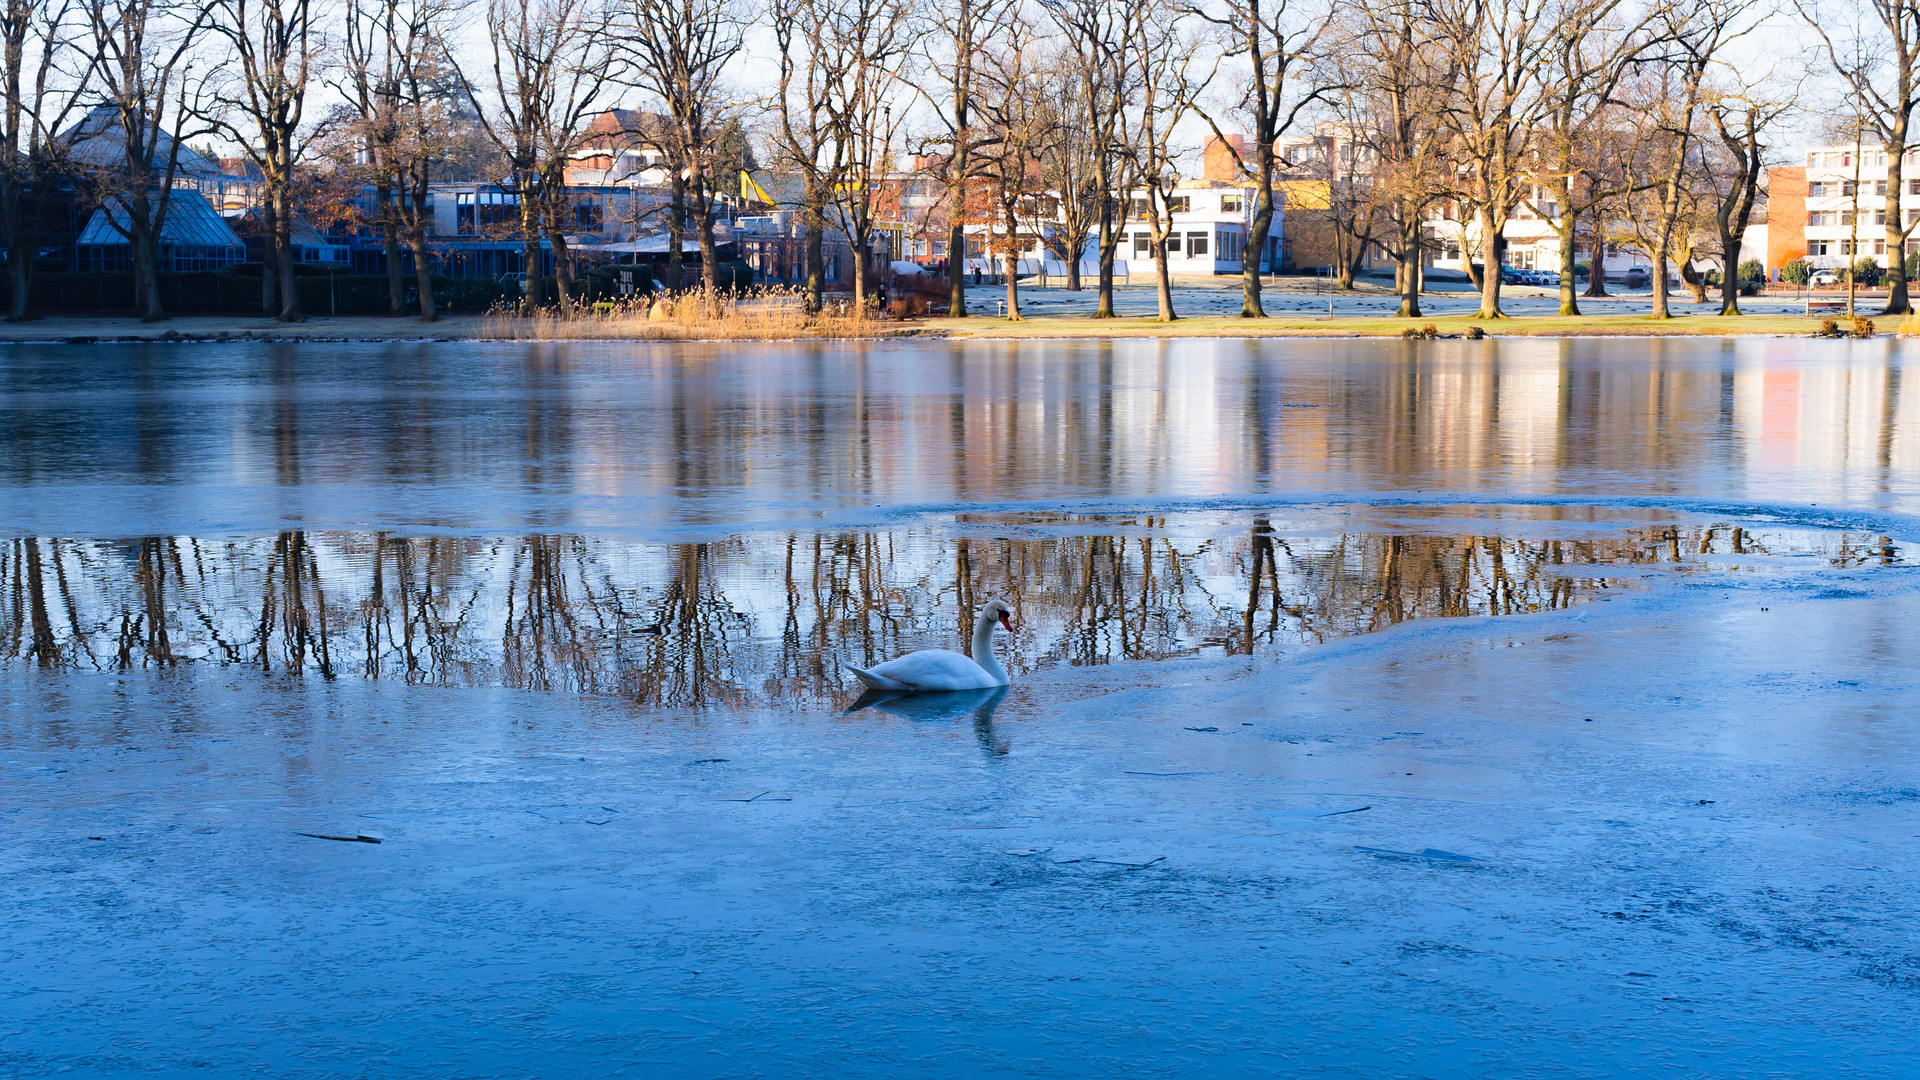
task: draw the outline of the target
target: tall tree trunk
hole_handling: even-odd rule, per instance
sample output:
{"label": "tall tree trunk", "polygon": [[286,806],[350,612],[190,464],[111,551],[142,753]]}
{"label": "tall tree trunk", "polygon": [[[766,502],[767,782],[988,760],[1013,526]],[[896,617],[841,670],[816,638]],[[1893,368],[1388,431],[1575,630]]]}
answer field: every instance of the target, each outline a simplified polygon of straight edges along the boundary
{"label": "tall tree trunk", "polygon": [[1606,289],[1605,265],[1609,246],[1604,236],[1596,235],[1591,251],[1589,284],[1585,296],[1596,298],[1604,298],[1610,295]]}
{"label": "tall tree trunk", "polygon": [[148,194],[143,190],[137,190],[125,205],[129,215],[130,247],[133,256],[134,290],[136,310],[142,321],[150,323],[165,320],[167,315],[163,307],[157,279],[159,246],[154,223],[155,211]]}
{"label": "tall tree trunk", "polygon": [[1400,292],[1399,317],[1416,318],[1422,315],[1419,300],[1421,277],[1421,259],[1420,226],[1417,215],[1408,212],[1402,216],[1400,223],[1400,242],[1396,282]]}
{"label": "tall tree trunk", "polygon": [[1097,285],[1098,292],[1095,318],[1114,318],[1114,282],[1115,264],[1120,243],[1125,233],[1115,219],[1113,200],[1102,194],[1103,205],[1100,218],[1099,246],[1098,250],[1099,270]]}
{"label": "tall tree trunk", "polygon": [[50,182],[50,178],[10,169],[5,172],[4,189],[0,191],[0,219],[8,244],[8,265],[10,288],[7,322],[29,321],[35,318],[31,301],[31,286],[39,244],[40,220],[45,201],[43,192]]}
{"label": "tall tree trunk", "polygon": [[425,233],[424,223],[417,218],[409,230],[408,238],[413,258],[421,322],[430,323],[437,321],[438,316],[432,281],[431,260]]}
{"label": "tall tree trunk", "polygon": [[695,193],[695,232],[701,255],[703,289],[709,292],[717,290],[719,283],[717,248],[714,233],[714,203],[703,182],[697,182]]}
{"label": "tall tree trunk", "polygon": [[957,219],[950,225],[948,267],[949,301],[949,314],[955,317],[963,317],[967,315],[965,296],[965,236],[963,224]]}
{"label": "tall tree trunk", "polygon": [[858,217],[853,223],[853,231],[858,238],[851,246],[855,264],[853,271],[853,299],[854,309],[858,316],[863,319],[867,316],[866,301],[868,293],[868,272],[871,260],[870,231],[864,217]]}
{"label": "tall tree trunk", "polygon": [[1264,140],[1255,140],[1255,207],[1249,227],[1247,257],[1243,261],[1243,304],[1241,318],[1266,318],[1262,304],[1260,262],[1267,248],[1274,215],[1273,178],[1274,166],[1272,145]]}
{"label": "tall tree trunk", "polygon": [[1003,258],[1007,312],[1008,321],[1023,321],[1023,316],[1019,309],[1018,279],[1017,218],[1010,208],[1005,214],[1005,225],[1007,229],[1006,249]]}
{"label": "tall tree trunk", "polygon": [[1882,315],[1908,314],[1911,310],[1910,288],[1905,269],[1906,232],[1901,190],[1905,183],[1903,154],[1898,152],[1906,146],[1909,114],[1896,113],[1886,144],[1887,184],[1885,211],[1885,240],[1887,257],[1886,278],[1890,292]]}
{"label": "tall tree trunk", "polygon": [[1721,309],[1719,314],[1723,316],[1741,315],[1738,305],[1738,261],[1742,246],[1742,237],[1737,233],[1722,228],[1720,237],[1722,253]]}
{"label": "tall tree trunk", "polygon": [[1573,201],[1572,181],[1568,179],[1563,182],[1561,213],[1556,228],[1560,249],[1559,316],[1577,316],[1581,314],[1576,298],[1577,260],[1577,218],[1572,211]]}
{"label": "tall tree trunk", "polygon": [[518,215],[522,244],[524,278],[522,310],[526,314],[531,314],[543,304],[545,296],[540,224],[537,204],[539,199],[533,182],[524,171],[518,178]]}
{"label": "tall tree trunk", "polygon": [[406,310],[404,276],[400,263],[400,228],[396,215],[391,182],[383,182],[375,185],[376,202],[380,218],[389,294],[389,315],[402,316]]}
{"label": "tall tree trunk", "polygon": [[1167,254],[1167,241],[1169,230],[1156,223],[1152,228],[1155,236],[1154,251],[1158,312],[1158,320],[1162,322],[1176,321],[1177,315],[1174,311]]}
{"label": "tall tree trunk", "polygon": [[1692,302],[1696,304],[1706,304],[1709,300],[1703,277],[1694,265],[1691,245],[1689,244],[1678,261],[1682,282],[1689,287]]}
{"label": "tall tree trunk", "polygon": [[278,320],[284,322],[300,322],[305,318],[297,285],[295,255],[291,238],[294,212],[287,187],[283,182],[277,191],[270,196],[276,206],[274,242],[281,302]]}
{"label": "tall tree trunk", "polygon": [[1480,284],[1481,306],[1474,317],[1478,319],[1496,319],[1505,317],[1499,304],[1504,254],[1504,216],[1497,222],[1491,206],[1482,206],[1478,212],[1485,261]]}
{"label": "tall tree trunk", "polygon": [[677,172],[671,183],[669,209],[669,250],[667,255],[665,284],[670,293],[680,293],[684,288],[683,249],[684,245],[686,209],[686,182]]}
{"label": "tall tree trunk", "polygon": [[806,290],[806,305],[810,313],[819,313],[823,308],[825,279],[824,254],[824,229],[817,214],[809,210],[809,220],[805,227]]}
{"label": "tall tree trunk", "polygon": [[1650,317],[1654,319],[1671,319],[1668,294],[1668,275],[1670,235],[1664,228],[1654,246],[1652,257],[1652,309]]}

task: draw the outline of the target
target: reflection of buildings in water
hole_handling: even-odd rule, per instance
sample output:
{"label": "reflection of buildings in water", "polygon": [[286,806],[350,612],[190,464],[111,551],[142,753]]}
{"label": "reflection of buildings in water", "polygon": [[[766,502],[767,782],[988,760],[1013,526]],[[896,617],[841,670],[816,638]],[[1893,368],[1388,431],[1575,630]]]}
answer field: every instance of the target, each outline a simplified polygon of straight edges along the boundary
{"label": "reflection of buildings in water", "polygon": [[1566,608],[1614,585],[1605,568],[1615,565],[1702,565],[1701,558],[1808,549],[1848,565],[1898,557],[1880,537],[1666,525],[1571,540],[1367,531],[1292,537],[1264,522],[1225,536],[1217,521],[1153,518],[1130,521],[1027,517],[871,532],[738,536],[713,544],[624,544],[570,535],[491,540],[290,532],[234,544],[164,536],[131,543],[20,538],[0,544],[0,659],[39,666],[105,670],[184,665],[249,665],[265,671],[612,695],[649,705],[702,707],[843,696],[842,659],[862,665],[920,647],[960,645],[977,605],[998,594],[1015,605],[1018,631],[1006,648],[1011,671],[1322,642],[1421,618],[1508,614]]}
{"label": "reflection of buildings in water", "polygon": [[1173,341],[783,344],[743,350],[739,345],[500,345],[447,381],[444,348],[408,344],[353,351],[356,381],[316,386],[315,369],[337,361],[290,346],[272,346],[227,407],[195,408],[195,424],[182,424],[183,393],[156,351],[135,350],[132,374],[86,412],[86,438],[75,438],[72,402],[25,408],[0,434],[0,477],[18,483],[133,480],[281,489],[291,513],[309,485],[478,486],[474,515],[583,522],[587,529],[632,527],[609,516],[638,500],[669,500],[672,523],[723,521],[864,500],[920,505],[952,500],[1229,495],[1254,492],[1377,491],[1560,493],[1578,484],[1610,494],[1681,491],[1757,499],[1792,498],[1807,488],[1899,509],[1920,470],[1920,403],[1901,389],[1903,346],[1893,339],[1856,342],[1648,340],[1384,343],[1208,339]]}

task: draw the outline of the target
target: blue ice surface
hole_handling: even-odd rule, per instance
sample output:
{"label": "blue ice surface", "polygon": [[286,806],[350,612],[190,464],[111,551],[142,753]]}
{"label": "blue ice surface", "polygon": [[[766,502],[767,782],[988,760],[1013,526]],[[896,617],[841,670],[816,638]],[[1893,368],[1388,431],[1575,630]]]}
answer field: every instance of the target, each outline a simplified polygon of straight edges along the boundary
{"label": "blue ice surface", "polygon": [[[770,708],[746,714],[641,714],[602,698],[342,681],[265,681],[242,672],[11,679],[0,713],[0,921],[0,1074],[125,1076],[1577,1076],[1912,1075],[1920,956],[1914,939],[1920,798],[1912,768],[1920,671],[1914,570],[1808,567],[1735,580],[1693,579],[1551,615],[1435,621],[1290,654],[1061,670],[1016,686],[990,718]],[[364,830],[384,835],[380,845],[302,838]],[[723,801],[739,790],[786,793],[790,800]]]}
{"label": "blue ice surface", "polygon": [[[640,710],[615,698],[212,669],[46,672],[18,662],[0,680],[0,1076],[382,1077],[1309,1076],[1910,1076],[1920,1055],[1915,722],[1920,709],[1913,568],[1837,568],[1809,557],[1732,573],[1644,573],[1646,588],[1552,614],[1421,622],[1308,650],[1032,671],[991,712],[789,702],[693,712]],[[1916,537],[1920,476],[1904,343],[1870,342],[1057,342],[746,345],[115,346],[5,350],[0,415],[0,532],[11,538],[261,537],[286,528],[473,537],[549,530],[672,540],[914,520],[1001,512],[1345,509],[1352,518],[1455,508],[1462,523],[1529,506],[1602,528],[1655,511]]]}

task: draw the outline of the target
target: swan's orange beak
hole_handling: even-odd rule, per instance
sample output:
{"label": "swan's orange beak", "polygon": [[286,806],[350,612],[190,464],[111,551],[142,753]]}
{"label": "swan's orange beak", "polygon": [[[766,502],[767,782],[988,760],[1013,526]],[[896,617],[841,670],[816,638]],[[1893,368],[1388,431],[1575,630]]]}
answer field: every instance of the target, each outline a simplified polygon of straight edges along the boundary
{"label": "swan's orange beak", "polygon": [[1003,627],[1007,632],[1012,633],[1013,629],[1010,617],[1010,613],[1003,612],[1000,616],[1000,621]]}

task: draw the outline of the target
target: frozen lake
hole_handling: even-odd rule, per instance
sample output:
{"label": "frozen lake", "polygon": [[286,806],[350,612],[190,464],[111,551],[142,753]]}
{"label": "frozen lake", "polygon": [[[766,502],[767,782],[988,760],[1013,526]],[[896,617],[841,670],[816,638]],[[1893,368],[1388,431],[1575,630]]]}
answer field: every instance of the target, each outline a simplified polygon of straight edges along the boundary
{"label": "frozen lake", "polygon": [[[840,345],[230,345],[8,348],[0,363],[0,1075],[475,1076],[1907,1075],[1920,992],[1920,643],[1920,404],[1898,339],[1866,341],[1114,342]],[[859,687],[837,667],[960,642],[971,612],[992,595],[1015,605],[1008,692],[854,705]]]}

